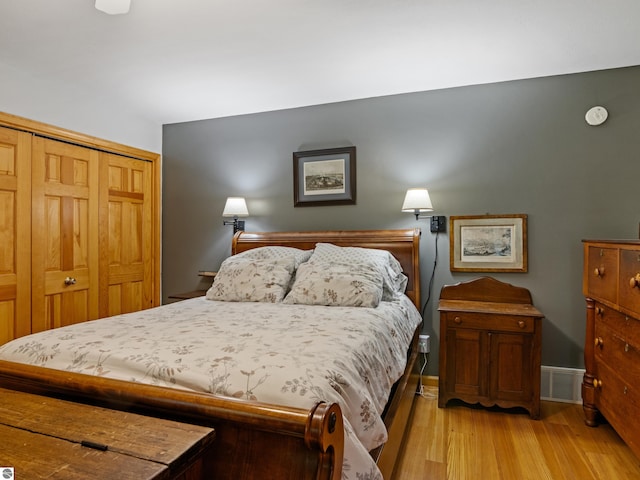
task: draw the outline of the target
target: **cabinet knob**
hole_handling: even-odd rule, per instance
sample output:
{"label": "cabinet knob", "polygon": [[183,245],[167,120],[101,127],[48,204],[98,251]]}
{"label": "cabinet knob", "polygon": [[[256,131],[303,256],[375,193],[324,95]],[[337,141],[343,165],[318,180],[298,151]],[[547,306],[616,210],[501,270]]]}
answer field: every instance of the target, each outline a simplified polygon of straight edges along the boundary
{"label": "cabinet knob", "polygon": [[458,316],[457,315],[454,319],[454,323],[459,324],[463,323],[462,322],[462,319]]}
{"label": "cabinet knob", "polygon": [[595,347],[599,347],[602,348],[604,343],[602,337],[596,337],[594,341]]}
{"label": "cabinet knob", "polygon": [[603,382],[601,380],[595,379],[593,381],[593,386],[596,388],[602,388]]}
{"label": "cabinet knob", "polygon": [[604,308],[602,307],[596,307],[595,310],[596,315],[601,316],[604,314]]}
{"label": "cabinet knob", "polygon": [[522,329],[525,328],[526,324],[526,322],[522,320],[519,320],[518,323],[518,327]]}
{"label": "cabinet knob", "polygon": [[72,277],[66,277],[64,281],[64,284],[67,285],[72,285],[76,284],[76,279]]}
{"label": "cabinet knob", "polygon": [[603,276],[605,271],[604,267],[596,267],[594,270],[594,275],[598,277],[599,277]]}
{"label": "cabinet knob", "polygon": [[630,279],[629,283],[631,288],[634,288],[640,285],[640,273],[637,273],[635,276]]}

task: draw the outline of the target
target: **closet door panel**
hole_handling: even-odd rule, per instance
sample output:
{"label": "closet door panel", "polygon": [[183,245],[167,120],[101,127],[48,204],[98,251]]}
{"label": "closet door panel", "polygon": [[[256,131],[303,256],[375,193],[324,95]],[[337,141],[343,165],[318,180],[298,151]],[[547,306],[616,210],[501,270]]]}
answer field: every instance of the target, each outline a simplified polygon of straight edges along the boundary
{"label": "closet door panel", "polygon": [[101,226],[101,251],[109,254],[101,256],[101,287],[106,293],[101,295],[101,317],[141,310],[153,306],[153,265],[152,172],[152,166],[150,162],[109,154],[102,154],[101,177],[109,180],[101,184],[101,198],[107,198],[106,202],[101,201],[101,205],[104,210],[100,217],[106,221]]}
{"label": "closet door panel", "polygon": [[30,313],[31,243],[30,239],[31,223],[31,135],[27,133],[0,127],[0,344],[31,332]]}
{"label": "closet door panel", "polygon": [[98,182],[99,166],[99,153],[94,150],[34,136],[33,149],[32,199],[33,203],[33,278],[32,291],[33,331],[39,331],[98,318],[99,244],[98,240],[99,186]]}

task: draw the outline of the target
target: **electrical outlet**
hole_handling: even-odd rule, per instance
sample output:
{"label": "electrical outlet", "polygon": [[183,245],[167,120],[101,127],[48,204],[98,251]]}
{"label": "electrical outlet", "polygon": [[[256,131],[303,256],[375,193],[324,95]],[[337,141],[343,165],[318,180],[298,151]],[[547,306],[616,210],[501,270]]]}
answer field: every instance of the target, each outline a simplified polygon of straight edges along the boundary
{"label": "electrical outlet", "polygon": [[444,216],[433,216],[431,217],[430,226],[430,231],[433,233],[441,232],[445,232],[446,230],[446,217]]}
{"label": "electrical outlet", "polygon": [[419,353],[429,353],[430,351],[430,336],[426,334],[421,334],[423,335],[419,335],[418,350]]}

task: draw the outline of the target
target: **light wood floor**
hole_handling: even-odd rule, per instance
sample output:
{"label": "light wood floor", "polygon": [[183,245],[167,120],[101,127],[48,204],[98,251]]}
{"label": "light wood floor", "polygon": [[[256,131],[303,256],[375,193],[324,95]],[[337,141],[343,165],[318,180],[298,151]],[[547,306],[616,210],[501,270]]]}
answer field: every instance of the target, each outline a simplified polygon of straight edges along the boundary
{"label": "light wood floor", "polygon": [[624,480],[640,479],[640,459],[636,457],[609,425],[591,428],[584,425],[581,405],[542,401],[540,421],[531,420],[526,412],[520,409],[508,411],[468,406],[452,402],[444,410],[437,407],[437,388],[428,387],[426,391],[431,398],[417,397],[412,425],[395,480],[538,480],[542,479],[561,480]]}

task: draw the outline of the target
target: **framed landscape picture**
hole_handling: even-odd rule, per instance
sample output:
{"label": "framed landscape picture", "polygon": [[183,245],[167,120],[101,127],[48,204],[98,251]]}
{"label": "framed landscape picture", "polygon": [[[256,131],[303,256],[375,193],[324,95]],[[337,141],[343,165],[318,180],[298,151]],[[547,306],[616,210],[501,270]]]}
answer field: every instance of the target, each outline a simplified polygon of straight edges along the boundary
{"label": "framed landscape picture", "polygon": [[527,272],[528,267],[527,244],[527,214],[521,214],[509,215],[450,216],[450,271],[487,272]]}
{"label": "framed landscape picture", "polygon": [[297,152],[293,154],[294,206],[344,205],[349,204],[355,204],[356,192],[356,147],[338,148]]}

